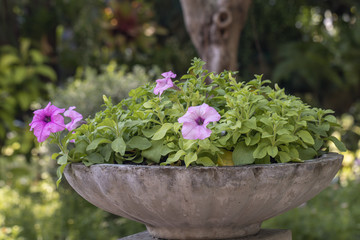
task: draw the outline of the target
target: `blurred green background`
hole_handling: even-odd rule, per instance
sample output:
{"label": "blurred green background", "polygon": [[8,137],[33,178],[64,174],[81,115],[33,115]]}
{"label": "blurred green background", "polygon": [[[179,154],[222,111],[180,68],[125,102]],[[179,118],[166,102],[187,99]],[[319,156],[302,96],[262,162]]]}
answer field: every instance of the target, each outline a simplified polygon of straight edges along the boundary
{"label": "blurred green background", "polygon": [[[158,1],[146,0],[0,0],[0,218],[0,240],[37,240],[116,239],[144,230],[143,225],[109,214],[89,204],[75,193],[64,180],[58,190],[54,184],[56,164],[49,159],[54,146],[38,145],[28,126],[34,110],[51,101],[59,107],[77,106],[77,110],[87,117],[100,109],[103,94],[113,97],[114,103],[127,96],[128,91],[141,84],[157,79],[161,72],[171,70],[179,75],[184,74],[192,58],[197,55],[184,26],[179,0]],[[294,239],[360,239],[360,51],[360,3],[356,0],[324,0],[320,1],[300,0],[279,1],[275,0],[253,0],[245,27],[241,36],[239,52],[239,81],[251,80],[254,74],[262,74],[310,104],[335,110],[343,131],[333,133],[345,142],[347,147],[343,167],[331,186],[312,200],[297,208],[264,223],[263,228],[292,228]]]}

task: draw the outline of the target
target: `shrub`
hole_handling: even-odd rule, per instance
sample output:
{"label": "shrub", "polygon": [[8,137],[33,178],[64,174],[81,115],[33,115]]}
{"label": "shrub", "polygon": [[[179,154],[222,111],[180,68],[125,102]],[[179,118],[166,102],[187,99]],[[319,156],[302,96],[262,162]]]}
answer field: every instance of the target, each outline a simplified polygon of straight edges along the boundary
{"label": "shrub", "polygon": [[351,181],[348,186],[344,187],[339,186],[339,184],[333,184],[316,197],[305,204],[297,208],[264,222],[262,228],[286,228],[292,230],[293,238],[295,240],[299,239],[314,240],[321,240],[325,239],[329,240],[348,239],[360,239],[360,211],[359,207],[360,201],[360,186],[359,181]]}
{"label": "shrub", "polygon": [[119,66],[113,61],[107,65],[102,67],[99,73],[94,69],[90,67],[83,68],[79,68],[75,76],[69,79],[68,80],[68,84],[63,88],[58,89],[52,93],[53,103],[58,106],[75,106],[77,107],[76,111],[81,112],[85,118],[86,117],[93,114],[98,111],[103,101],[102,95],[106,95],[117,101],[119,101],[126,97],[131,89],[135,88],[145,83],[150,79],[154,78],[160,71],[157,67],[153,67],[150,71],[146,72],[145,68],[140,66],[136,66],[129,72],[127,66]]}

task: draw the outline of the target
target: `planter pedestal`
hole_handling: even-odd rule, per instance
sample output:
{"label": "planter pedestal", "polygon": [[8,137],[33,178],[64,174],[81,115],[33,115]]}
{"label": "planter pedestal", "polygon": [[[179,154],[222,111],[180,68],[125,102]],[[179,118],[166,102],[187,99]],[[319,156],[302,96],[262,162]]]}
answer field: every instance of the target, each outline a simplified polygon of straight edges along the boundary
{"label": "planter pedestal", "polygon": [[[255,235],[233,239],[226,239],[229,240],[292,240],[292,235],[291,230],[277,229],[261,229],[259,233]],[[143,232],[126,237],[119,239],[120,240],[158,240],[158,238],[155,238],[150,235],[146,230],[145,232]]]}

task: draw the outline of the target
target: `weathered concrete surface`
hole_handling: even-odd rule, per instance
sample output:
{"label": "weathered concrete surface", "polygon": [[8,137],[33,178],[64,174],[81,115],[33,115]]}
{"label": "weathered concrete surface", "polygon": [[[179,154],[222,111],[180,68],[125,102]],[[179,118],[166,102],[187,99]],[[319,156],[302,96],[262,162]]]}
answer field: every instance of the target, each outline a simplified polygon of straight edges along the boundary
{"label": "weathered concrete surface", "polygon": [[[274,229],[261,229],[259,233],[255,235],[233,239],[226,239],[229,240],[292,240],[292,234],[290,230]],[[145,232],[143,232],[126,237],[119,239],[120,240],[156,240],[160,238],[155,238],[150,235],[146,230]]]}
{"label": "weathered concrete surface", "polygon": [[114,214],[128,218],[145,224],[150,234],[159,238],[174,239],[222,239],[240,237],[256,234],[260,230],[260,226],[263,221],[295,207],[312,198],[326,187],[331,181],[341,166],[342,155],[336,154],[328,154],[317,160],[311,160],[301,163],[258,165],[231,167],[188,167],[122,165],[102,164],[94,165],[87,167],[82,164],[70,164],[65,170],[65,177],[73,188],[83,197],[96,206]]}

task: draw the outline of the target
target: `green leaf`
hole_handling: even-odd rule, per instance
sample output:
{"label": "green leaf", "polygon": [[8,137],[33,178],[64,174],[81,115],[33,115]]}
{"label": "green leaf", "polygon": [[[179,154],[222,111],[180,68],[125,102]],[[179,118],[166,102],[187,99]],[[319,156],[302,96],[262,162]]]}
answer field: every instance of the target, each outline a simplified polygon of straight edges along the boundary
{"label": "green leaf", "polygon": [[209,140],[210,139],[206,139],[199,141],[199,147],[205,150],[211,149],[213,147]]}
{"label": "green leaf", "polygon": [[321,136],[327,137],[327,133],[325,129],[324,131],[324,129],[319,127],[320,126],[317,126],[314,124],[309,123],[308,125],[308,129],[315,133],[320,135]]}
{"label": "green leaf", "polygon": [[17,57],[19,56],[8,54],[3,54],[0,59],[0,68],[3,68],[4,69],[9,67],[10,65],[18,63],[21,60]]}
{"label": "green leaf", "polygon": [[149,109],[154,107],[156,105],[152,102],[148,101],[149,102],[146,102],[143,104],[144,108],[148,108]]}
{"label": "green leaf", "polygon": [[186,152],[182,150],[178,150],[176,154],[172,155],[169,157],[168,158],[166,162],[162,163],[161,164],[161,165],[165,165],[173,163],[179,160],[181,156],[182,156],[186,154]]}
{"label": "green leaf", "polygon": [[173,128],[175,132],[178,132],[182,125],[182,123],[175,122],[173,125]]}
{"label": "green leaf", "polygon": [[292,160],[291,159],[291,158],[289,154],[285,152],[280,151],[279,153],[278,151],[279,158],[280,156],[280,160],[282,163],[286,163]]}
{"label": "green leaf", "polygon": [[123,156],[125,154],[126,148],[126,144],[122,137],[120,137],[116,138],[111,144],[111,147],[114,151],[119,153]]}
{"label": "green leaf", "polygon": [[258,145],[253,154],[253,157],[256,158],[262,159],[263,158],[267,155],[267,148],[268,144],[264,143],[262,143]]}
{"label": "green leaf", "polygon": [[231,126],[230,125],[230,129],[236,130],[237,129],[241,129],[242,125],[242,122],[241,121],[237,121],[236,123]]}
{"label": "green leaf", "polygon": [[134,163],[139,164],[143,162],[143,156],[139,155],[141,156],[137,156],[134,160],[131,161]]}
{"label": "green leaf", "polygon": [[56,160],[56,158],[61,154],[57,153],[53,153],[51,157],[51,159]]}
{"label": "green leaf", "polygon": [[145,137],[150,138],[159,130],[161,126],[159,125],[154,126],[153,128],[147,129],[143,129],[141,130]]}
{"label": "green leaf", "polygon": [[106,143],[110,143],[112,142],[108,139],[104,138],[98,138],[93,141],[87,146],[86,151],[88,151],[95,150],[98,146],[100,144]]}
{"label": "green leaf", "polygon": [[139,136],[134,136],[134,137],[130,139],[127,143],[127,145],[129,148],[143,150],[147,149],[151,147],[151,142],[147,139],[143,137]]}
{"label": "green leaf", "polygon": [[64,164],[60,166],[57,168],[57,173],[56,171],[57,175],[58,178],[56,182],[57,189],[62,179],[63,174],[65,167],[70,163],[65,163],[67,164]]}
{"label": "green leaf", "polygon": [[190,149],[198,142],[194,140],[190,140],[184,139],[184,143],[183,146],[184,144],[183,148],[185,151]]}
{"label": "green leaf", "polygon": [[302,130],[298,132],[295,134],[301,138],[301,140],[302,140],[306,143],[311,145],[315,145],[313,144],[315,143],[313,138],[309,132],[305,130]]}
{"label": "green leaf", "polygon": [[249,119],[244,122],[244,126],[245,126],[250,129],[255,129],[257,128],[256,119],[257,118],[253,117]]}
{"label": "green leaf", "polygon": [[63,165],[67,163],[68,156],[66,155],[62,155],[62,156],[58,158],[57,162],[59,165]]}
{"label": "green leaf", "polygon": [[272,138],[274,135],[272,133],[264,132],[263,132],[261,137],[264,138]]}
{"label": "green leaf", "polygon": [[329,140],[333,142],[338,149],[342,152],[348,151],[347,150],[344,144],[339,140],[335,137],[333,136],[331,136],[327,138]]}
{"label": "green leaf", "polygon": [[[251,131],[251,129],[245,126],[244,126],[238,130],[236,130],[238,131],[234,133],[240,132],[238,133],[242,134],[245,134]],[[234,135],[235,137],[235,134]]]}
{"label": "green leaf", "polygon": [[253,163],[258,164],[271,164],[270,156],[268,154],[267,156],[261,159],[255,159],[255,162]]}
{"label": "green leaf", "polygon": [[267,126],[268,126],[272,128],[273,127],[273,123],[271,119],[264,117],[259,120]]}
{"label": "green leaf", "polygon": [[97,164],[104,163],[104,158],[101,154],[97,153],[92,153],[88,156],[87,157],[87,158],[90,163]]}
{"label": "green leaf", "polygon": [[292,159],[299,159],[300,155],[299,157],[299,153],[298,151],[295,147],[291,147],[290,146],[289,153]]}
{"label": "green leaf", "polygon": [[324,121],[325,120],[328,122],[333,123],[337,123],[337,120],[335,116],[331,115],[326,115],[328,116],[324,117]]}
{"label": "green leaf", "polygon": [[255,150],[255,147],[253,146],[246,146],[245,143],[241,142],[236,145],[232,155],[232,159],[234,163],[234,165],[241,165],[250,164],[254,163],[255,159],[253,155]]}
{"label": "green leaf", "polygon": [[93,165],[94,163],[86,161],[83,161],[83,164],[88,167],[89,166]]}
{"label": "green leaf", "polygon": [[160,129],[156,132],[152,138],[152,140],[159,140],[161,139],[166,135],[167,131],[173,127],[173,124],[171,123],[166,123],[162,125]]}
{"label": "green leaf", "polygon": [[40,66],[36,66],[34,70],[41,75],[46,77],[53,81],[56,80],[56,75],[55,71],[51,68],[45,65],[38,65]]}
{"label": "green leaf", "polygon": [[220,138],[219,138],[218,142],[223,146],[225,146],[227,142],[231,136],[231,134],[228,134],[224,136]]}
{"label": "green leaf", "polygon": [[186,167],[188,167],[191,163],[196,161],[197,159],[197,154],[194,152],[189,152],[191,153],[187,153],[185,156],[185,159],[184,159]]}
{"label": "green leaf", "polygon": [[168,146],[163,144],[164,142],[161,140],[157,140],[159,141],[151,141],[152,146],[151,147],[147,149],[142,151],[141,154],[144,158],[152,161],[158,163],[160,162],[161,156],[165,156],[174,151],[174,150],[169,148]]}
{"label": "green leaf", "polygon": [[324,123],[318,126],[321,130],[322,130],[326,132],[330,130],[330,124],[328,123]]}
{"label": "green leaf", "polygon": [[86,141],[83,140],[75,143],[75,147],[74,154],[86,154],[86,151],[88,144]]}
{"label": "green leaf", "polygon": [[321,139],[316,138],[314,141],[315,141],[315,142],[314,146],[313,146],[316,151],[320,150],[324,143],[325,142]]}
{"label": "green leaf", "polygon": [[235,131],[232,136],[233,143],[236,143],[241,135],[241,132],[239,131]]}
{"label": "green leaf", "polygon": [[275,146],[268,146],[267,148],[267,152],[270,156],[274,158],[278,153],[278,148]]}
{"label": "green leaf", "polygon": [[285,144],[296,141],[298,138],[298,137],[291,135],[289,135],[285,134],[287,135],[283,135],[279,136],[276,140],[276,144],[278,145],[281,144]]}
{"label": "green leaf", "polygon": [[215,166],[215,163],[208,157],[201,157],[195,161],[197,162],[195,163],[203,165],[204,166]]}
{"label": "green leaf", "polygon": [[252,146],[256,144],[260,141],[261,137],[260,133],[258,132],[253,136],[251,136],[251,135],[247,137],[245,137],[245,144],[248,146]]}
{"label": "green leaf", "polygon": [[313,159],[317,156],[317,152],[312,148],[299,148],[298,150],[299,154],[299,158],[302,160],[308,160]]}
{"label": "green leaf", "polygon": [[249,145],[251,141],[251,137],[245,137],[245,144],[248,146]]}
{"label": "green leaf", "polygon": [[105,162],[108,162],[111,156],[112,152],[111,144],[107,144],[103,146],[100,149],[100,153],[103,157]]}
{"label": "green leaf", "polygon": [[188,74],[183,75],[180,79],[189,79],[194,78],[194,75]]}

